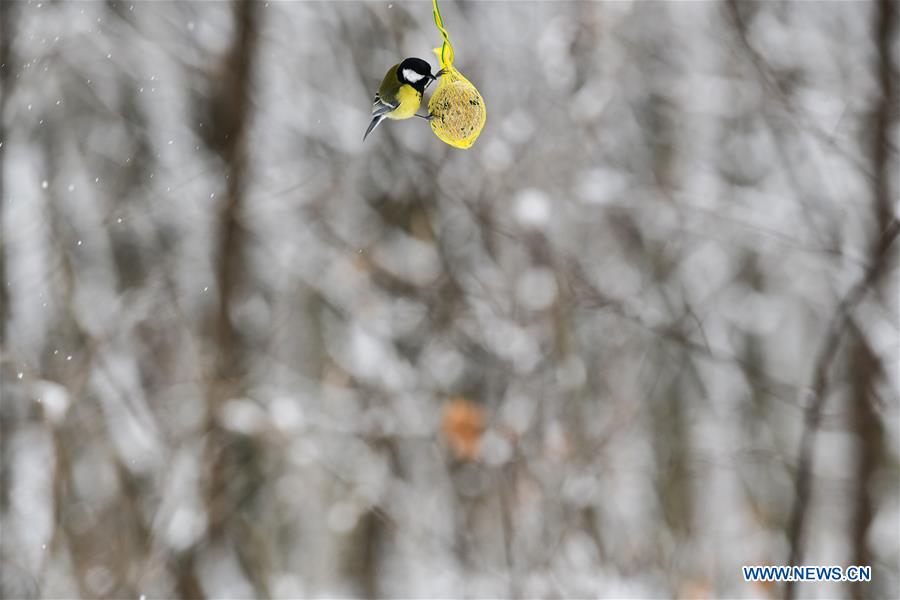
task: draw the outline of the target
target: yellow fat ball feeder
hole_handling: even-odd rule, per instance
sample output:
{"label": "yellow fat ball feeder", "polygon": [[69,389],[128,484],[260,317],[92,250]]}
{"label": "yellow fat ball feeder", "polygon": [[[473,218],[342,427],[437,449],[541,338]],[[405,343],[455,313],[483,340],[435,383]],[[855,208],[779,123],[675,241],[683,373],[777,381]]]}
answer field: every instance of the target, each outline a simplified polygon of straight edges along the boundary
{"label": "yellow fat ball feeder", "polygon": [[428,106],[431,127],[436,136],[447,144],[460,149],[466,149],[472,146],[483,129],[486,119],[486,106],[483,98],[474,85],[453,66],[454,52],[440,14],[437,0],[433,0],[433,14],[435,23],[443,38],[442,47],[433,49],[440,61],[442,72],[438,86],[431,97]]}

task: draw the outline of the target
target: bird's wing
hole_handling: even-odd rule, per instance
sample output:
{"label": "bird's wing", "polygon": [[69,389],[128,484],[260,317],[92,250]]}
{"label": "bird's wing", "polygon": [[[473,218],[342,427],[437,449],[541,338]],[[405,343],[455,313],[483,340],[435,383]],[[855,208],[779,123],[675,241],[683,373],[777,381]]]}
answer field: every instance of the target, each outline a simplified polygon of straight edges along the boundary
{"label": "bird's wing", "polygon": [[378,93],[375,94],[372,110],[372,115],[376,117],[384,115],[396,109],[400,105],[397,103],[391,103],[382,99]]}

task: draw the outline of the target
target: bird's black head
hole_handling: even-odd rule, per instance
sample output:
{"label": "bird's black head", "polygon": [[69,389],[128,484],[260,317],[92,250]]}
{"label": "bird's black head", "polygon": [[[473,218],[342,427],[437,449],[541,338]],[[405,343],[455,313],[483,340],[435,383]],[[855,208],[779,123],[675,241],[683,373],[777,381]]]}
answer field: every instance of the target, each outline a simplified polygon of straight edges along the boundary
{"label": "bird's black head", "polygon": [[431,72],[431,66],[424,60],[417,58],[406,58],[397,66],[397,76],[400,82],[408,84],[422,93],[429,83],[435,79]]}

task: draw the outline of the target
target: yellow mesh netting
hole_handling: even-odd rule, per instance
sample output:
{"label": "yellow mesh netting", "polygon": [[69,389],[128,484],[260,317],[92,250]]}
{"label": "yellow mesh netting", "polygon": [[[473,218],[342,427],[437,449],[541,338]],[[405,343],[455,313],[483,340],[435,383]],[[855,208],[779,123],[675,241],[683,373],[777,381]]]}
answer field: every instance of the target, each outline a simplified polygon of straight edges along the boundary
{"label": "yellow mesh netting", "polygon": [[471,147],[483,129],[486,119],[486,108],[484,100],[474,85],[452,66],[454,55],[447,31],[444,27],[438,7],[437,0],[433,0],[433,11],[435,23],[443,38],[442,47],[434,49],[444,73],[440,78],[438,85],[429,102],[428,109],[432,116],[431,125],[432,129],[439,139],[452,146],[463,149]]}

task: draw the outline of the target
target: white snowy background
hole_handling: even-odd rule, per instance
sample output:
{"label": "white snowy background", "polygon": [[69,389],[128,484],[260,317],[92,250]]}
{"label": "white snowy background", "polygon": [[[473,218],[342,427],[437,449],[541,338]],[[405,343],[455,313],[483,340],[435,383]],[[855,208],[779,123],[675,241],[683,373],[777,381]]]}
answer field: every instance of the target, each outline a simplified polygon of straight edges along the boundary
{"label": "white snowy background", "polygon": [[[784,586],[744,583],[741,564],[787,564],[793,545],[791,511],[803,513],[803,564],[872,564],[872,584],[802,584],[798,596],[897,598],[900,555],[897,274],[894,250],[878,250],[897,208],[897,28],[885,30],[891,2],[442,2],[460,68],[487,99],[488,123],[471,151],[442,145],[422,120],[385,123],[363,144],[372,95],[388,66],[408,55],[427,58],[439,39],[428,2],[29,2],[0,3],[0,191],[2,195],[2,479],[0,485],[0,595],[7,598],[338,597],[621,598],[782,597]],[[809,494],[797,500],[800,443],[830,325],[849,290],[880,260],[880,269],[841,327],[815,427]],[[460,432],[450,421],[459,415],[475,432]]]}

